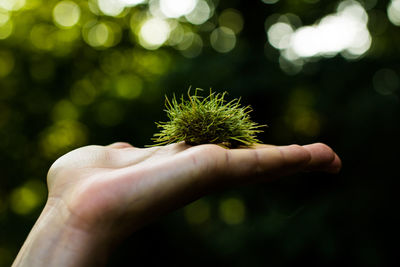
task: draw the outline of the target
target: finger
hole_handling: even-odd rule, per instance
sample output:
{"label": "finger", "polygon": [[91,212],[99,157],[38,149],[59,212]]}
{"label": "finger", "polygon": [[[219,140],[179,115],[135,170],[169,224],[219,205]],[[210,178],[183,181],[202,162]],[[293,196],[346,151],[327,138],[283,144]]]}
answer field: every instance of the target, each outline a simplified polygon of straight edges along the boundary
{"label": "finger", "polygon": [[325,144],[318,143],[316,144],[301,146],[297,145],[283,146],[266,146],[260,145],[255,149],[248,149],[226,150],[225,160],[220,160],[217,167],[225,176],[238,181],[249,182],[261,180],[271,180],[277,177],[291,174],[302,171],[322,171],[336,173],[341,169],[341,160],[333,150]]}
{"label": "finger", "polygon": [[253,179],[257,179],[261,176],[266,180],[275,178],[277,176],[287,175],[303,169],[311,159],[311,155],[308,150],[298,145],[292,145],[288,146],[268,146],[264,148],[250,149],[226,150],[225,160],[221,162],[217,168],[228,177],[234,177],[247,181]]}
{"label": "finger", "polygon": [[323,171],[335,173],[339,172],[342,164],[340,159],[336,153],[328,146],[324,144],[320,143],[315,143],[317,144],[306,145],[303,147],[311,153],[311,159],[307,166],[305,170],[310,171]]}
{"label": "finger", "polygon": [[117,142],[113,143],[107,146],[107,147],[117,149],[128,148],[132,148],[134,147],[130,144],[126,142]]}
{"label": "finger", "polygon": [[342,164],[341,160],[337,154],[335,152],[335,158],[330,165],[326,167],[325,171],[333,173],[337,173],[341,170],[342,166]]}

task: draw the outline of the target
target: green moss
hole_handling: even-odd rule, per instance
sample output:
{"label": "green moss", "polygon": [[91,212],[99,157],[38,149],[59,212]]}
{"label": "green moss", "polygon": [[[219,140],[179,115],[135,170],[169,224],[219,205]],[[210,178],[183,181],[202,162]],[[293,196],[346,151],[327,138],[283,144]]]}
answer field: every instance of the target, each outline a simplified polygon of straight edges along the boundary
{"label": "green moss", "polygon": [[179,103],[175,96],[170,100],[166,98],[166,111],[170,120],[166,122],[160,122],[155,124],[162,130],[155,134],[153,140],[156,145],[163,145],[176,142],[184,141],[189,145],[212,144],[218,144],[229,148],[233,148],[241,146],[248,146],[260,142],[256,137],[256,133],[263,132],[259,128],[266,126],[264,125],[259,125],[251,120],[249,114],[252,110],[250,106],[242,107],[240,103],[240,99],[235,99],[228,102],[224,99],[227,93],[226,92],[217,94],[211,91],[207,97],[203,97],[196,94],[202,89],[196,89],[194,95],[191,95],[189,89],[187,101],[182,95]]}

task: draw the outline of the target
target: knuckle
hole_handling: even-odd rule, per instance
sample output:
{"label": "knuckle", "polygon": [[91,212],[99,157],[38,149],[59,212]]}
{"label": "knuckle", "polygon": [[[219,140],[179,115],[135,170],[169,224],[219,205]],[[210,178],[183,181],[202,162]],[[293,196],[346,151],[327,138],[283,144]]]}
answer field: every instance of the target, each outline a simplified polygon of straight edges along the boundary
{"label": "knuckle", "polygon": [[264,171],[263,165],[262,163],[261,156],[258,150],[254,149],[255,150],[251,150],[253,155],[254,161],[254,167],[253,165],[254,173],[257,174],[262,174]]}

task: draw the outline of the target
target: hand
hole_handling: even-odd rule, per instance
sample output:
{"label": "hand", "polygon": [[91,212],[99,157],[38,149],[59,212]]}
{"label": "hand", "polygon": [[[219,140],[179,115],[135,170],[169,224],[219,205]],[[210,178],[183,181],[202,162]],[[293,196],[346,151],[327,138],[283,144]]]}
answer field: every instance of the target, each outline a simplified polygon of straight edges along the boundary
{"label": "hand", "polygon": [[227,150],[216,145],[203,145],[192,147],[182,143],[143,149],[133,147],[126,143],[116,143],[108,146],[89,146],[77,149],[58,159],[49,170],[48,177],[49,196],[46,206],[15,261],[13,266],[37,266],[86,266],[104,263],[111,246],[156,217],[196,199],[214,190],[229,186],[271,180],[281,176],[303,171],[325,171],[335,173],[341,169],[340,158],[325,144],[315,144],[303,146],[294,145],[290,146],[257,145],[252,148]]}

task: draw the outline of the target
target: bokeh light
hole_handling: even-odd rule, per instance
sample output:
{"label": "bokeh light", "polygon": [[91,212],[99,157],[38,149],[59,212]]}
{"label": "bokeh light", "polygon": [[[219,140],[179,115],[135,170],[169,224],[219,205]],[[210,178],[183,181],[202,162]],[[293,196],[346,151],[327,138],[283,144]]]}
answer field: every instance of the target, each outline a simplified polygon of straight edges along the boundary
{"label": "bokeh light", "polygon": [[161,11],[166,17],[171,18],[178,18],[182,16],[184,16],[192,12],[196,6],[197,2],[197,0],[159,0],[160,2],[160,9]]}
{"label": "bokeh light", "polygon": [[101,12],[106,15],[111,16],[117,16],[121,14],[124,10],[125,9],[125,5],[122,1],[118,0],[97,0],[98,2],[98,6]]}
{"label": "bokeh light", "polygon": [[193,24],[198,25],[205,23],[211,16],[212,14],[212,10],[208,3],[204,0],[198,0],[196,5],[192,12],[191,12],[184,17],[189,21],[189,22]]}
{"label": "bokeh light", "polygon": [[224,27],[218,27],[217,29],[213,30],[213,31],[210,36],[210,42],[212,47],[217,51],[221,53],[225,53],[229,52],[234,49],[234,48],[236,44],[236,38],[235,33],[231,29]]}
{"label": "bokeh light", "polygon": [[172,59],[168,53],[161,51],[153,51],[133,50],[133,59],[132,64],[135,69],[139,75],[148,81],[154,80],[154,78],[164,74],[169,70]]}
{"label": "bokeh light", "polygon": [[175,21],[171,21],[169,24],[171,29],[167,43],[167,44],[171,46],[175,46],[179,44],[183,41],[185,33],[185,29],[179,22]]}
{"label": "bokeh light", "polygon": [[3,0],[1,1],[0,2],[0,8],[10,11],[16,11],[24,7],[26,3],[26,1],[24,0]]}
{"label": "bokeh light", "polygon": [[7,38],[11,35],[13,31],[14,25],[12,21],[8,21],[0,25],[0,41],[1,39],[5,39]]}
{"label": "bokeh light", "polygon": [[201,53],[203,46],[203,42],[201,38],[198,34],[190,32],[188,32],[183,35],[182,41],[175,47],[179,50],[180,50],[183,55],[188,58],[193,58],[197,56]]}
{"label": "bokeh light", "polygon": [[74,104],[67,100],[63,99],[56,103],[52,111],[52,119],[57,122],[57,121],[68,120],[74,120],[78,119],[79,115],[79,112],[77,108]]}
{"label": "bokeh light", "polygon": [[42,23],[34,25],[31,30],[30,33],[30,40],[34,47],[35,47],[40,50],[45,50],[49,51],[53,49],[55,46],[57,41],[56,36],[57,29],[55,26],[48,24]]}
{"label": "bokeh light", "polygon": [[356,58],[367,52],[371,45],[372,39],[367,27],[368,17],[367,13],[359,3],[352,1],[342,1],[337,8],[337,13],[328,15],[322,18],[317,24],[310,26],[305,26],[294,29],[289,23],[279,22],[275,23],[267,29],[268,41],[274,47],[280,50],[282,55],[289,61],[294,61],[300,58],[307,58],[320,56],[329,57],[335,56],[336,54],[340,53],[347,58]]}
{"label": "bokeh light", "polygon": [[145,2],[147,0],[97,0],[97,3],[92,0],[90,1],[89,2],[89,7],[91,11],[95,14],[98,14],[98,11],[100,11],[105,15],[110,16],[117,17],[123,14],[124,10],[128,7],[133,7],[137,5]]}
{"label": "bokeh light", "polygon": [[225,199],[224,199],[220,202],[219,209],[219,215],[222,221],[223,221],[227,224],[232,225],[240,224],[241,222],[242,224],[245,219],[246,215],[246,208],[243,201],[239,198],[233,197]]}
{"label": "bokeh light", "polygon": [[90,21],[84,26],[83,31],[83,38],[89,45],[93,47],[102,49],[107,48],[114,46],[120,42],[122,35],[122,30],[119,24],[112,22],[106,21],[100,22],[94,21]]}
{"label": "bokeh light", "polygon": [[55,22],[59,27],[64,28],[68,28],[73,26],[79,22],[80,16],[81,13],[80,8],[75,2],[69,1],[62,1],[58,3],[57,4],[53,10],[53,18]]}
{"label": "bokeh light", "polygon": [[141,45],[147,49],[153,50],[158,48],[165,43],[168,39],[171,30],[169,24],[165,20],[158,18],[151,18],[144,22],[140,29],[139,34],[139,41]]}
{"label": "bokeh light", "polygon": [[43,155],[49,158],[54,158],[63,154],[77,147],[85,145],[88,137],[87,128],[82,124],[77,121],[71,120],[63,120],[55,122],[55,123],[42,131],[41,136],[41,147]]}
{"label": "bokeh light", "polygon": [[389,4],[387,10],[387,14],[389,19],[394,25],[399,26],[400,26],[400,0],[392,0]]}
{"label": "bokeh light", "polygon": [[120,0],[120,2],[122,2],[125,6],[130,7],[132,7],[139,4],[146,2],[148,0]]}
{"label": "bokeh light", "polygon": [[274,24],[269,28],[267,32],[269,43],[274,47],[278,49],[285,49],[289,47],[290,45],[290,40],[293,33],[293,29],[291,25],[287,23],[281,22],[279,22]]}
{"label": "bokeh light", "polygon": [[144,86],[143,83],[142,79],[140,78],[136,75],[129,74],[125,74],[117,77],[115,86],[116,92],[117,95],[122,98],[130,100],[137,98],[141,95]]}
{"label": "bokeh light", "polygon": [[184,208],[184,214],[186,221],[190,224],[197,225],[202,224],[206,222],[210,219],[211,212],[211,208],[209,203],[205,200],[204,199],[200,199],[188,205]]}
{"label": "bokeh light", "polygon": [[21,186],[16,188],[11,192],[10,199],[10,207],[13,212],[20,215],[26,215],[31,213],[38,207],[43,204],[46,198],[46,187],[43,181],[37,180],[28,180],[25,184]]}
{"label": "bokeh light", "polygon": [[87,38],[88,42],[90,45],[95,47],[104,46],[110,38],[111,32],[108,26],[104,23],[99,23],[90,28]]}
{"label": "bokeh light", "polygon": [[10,18],[10,15],[8,11],[0,9],[0,26],[1,26],[8,22]]}
{"label": "bokeh light", "polygon": [[219,25],[230,29],[236,34],[240,33],[242,30],[244,25],[244,21],[242,16],[241,14],[238,10],[230,8],[223,11],[220,15],[218,19],[219,23]]}

